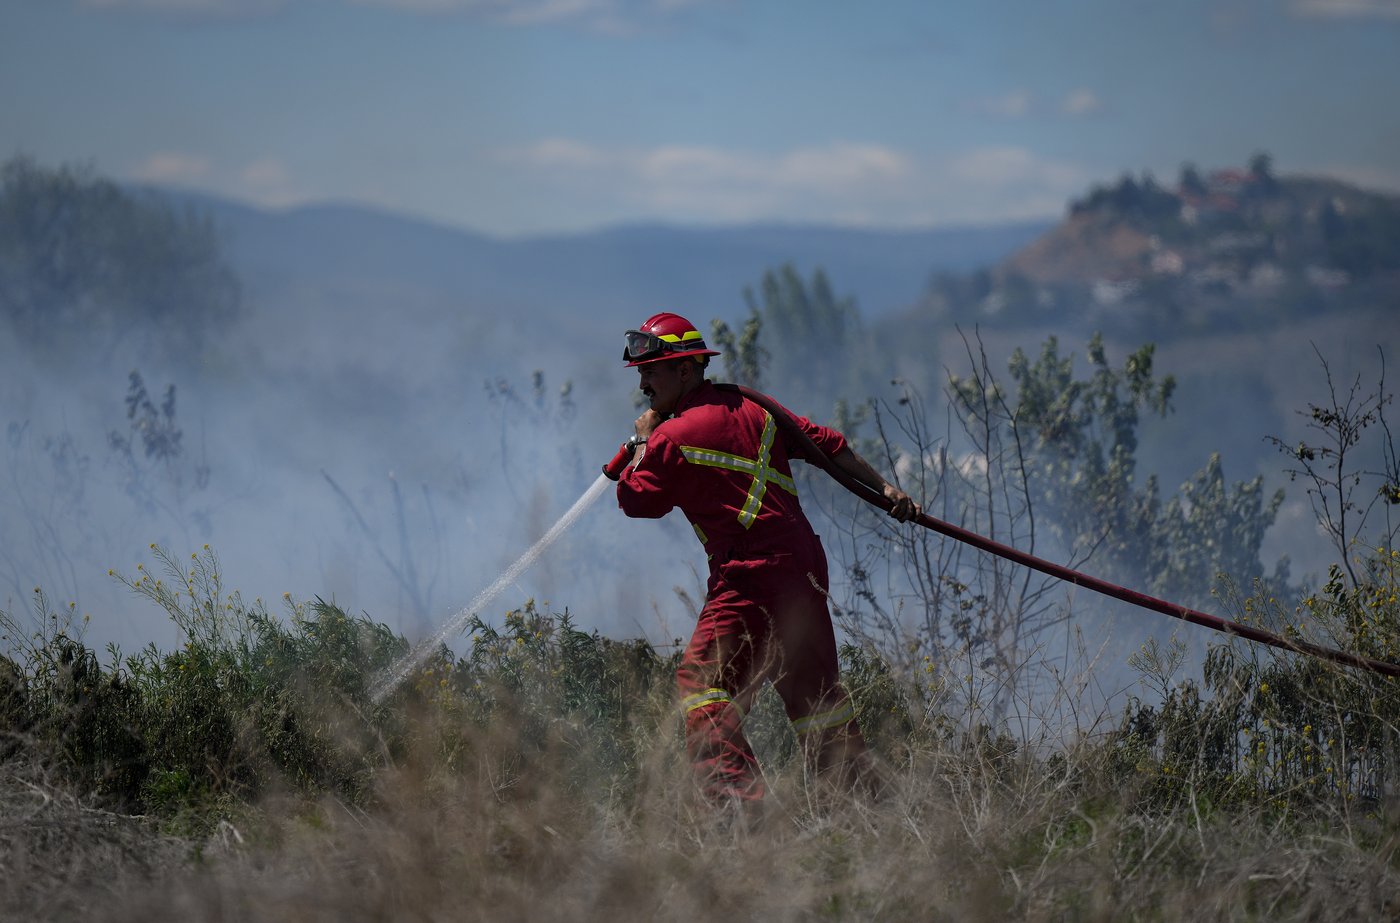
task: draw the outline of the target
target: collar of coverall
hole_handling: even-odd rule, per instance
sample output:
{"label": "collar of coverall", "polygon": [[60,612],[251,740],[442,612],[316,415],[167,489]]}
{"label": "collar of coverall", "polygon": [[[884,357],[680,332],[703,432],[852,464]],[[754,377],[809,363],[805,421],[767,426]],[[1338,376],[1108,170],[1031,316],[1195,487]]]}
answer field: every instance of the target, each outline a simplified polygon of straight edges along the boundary
{"label": "collar of coverall", "polygon": [[702,396],[713,392],[713,383],[708,379],[704,379],[699,385],[679,398],[675,409],[671,416],[673,418],[679,415],[690,406],[699,402]]}

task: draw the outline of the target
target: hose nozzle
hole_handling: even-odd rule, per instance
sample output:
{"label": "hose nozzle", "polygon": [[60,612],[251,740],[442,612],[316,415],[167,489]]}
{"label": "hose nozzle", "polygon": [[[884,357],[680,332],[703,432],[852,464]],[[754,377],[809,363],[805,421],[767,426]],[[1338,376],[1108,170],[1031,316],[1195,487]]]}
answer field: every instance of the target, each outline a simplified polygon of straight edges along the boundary
{"label": "hose nozzle", "polygon": [[635,436],[623,443],[615,456],[606,464],[602,468],[603,474],[609,479],[613,481],[619,480],[620,476],[633,456],[637,443]]}

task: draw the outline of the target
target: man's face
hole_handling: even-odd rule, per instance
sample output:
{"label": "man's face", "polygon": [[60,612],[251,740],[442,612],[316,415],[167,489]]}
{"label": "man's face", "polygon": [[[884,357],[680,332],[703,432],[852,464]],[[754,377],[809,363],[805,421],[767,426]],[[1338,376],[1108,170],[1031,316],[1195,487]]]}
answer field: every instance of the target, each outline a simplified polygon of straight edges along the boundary
{"label": "man's face", "polygon": [[651,409],[664,417],[674,413],[678,400],[683,394],[688,377],[682,373],[682,365],[693,364],[680,360],[663,360],[637,366],[639,377],[639,388],[650,401]]}

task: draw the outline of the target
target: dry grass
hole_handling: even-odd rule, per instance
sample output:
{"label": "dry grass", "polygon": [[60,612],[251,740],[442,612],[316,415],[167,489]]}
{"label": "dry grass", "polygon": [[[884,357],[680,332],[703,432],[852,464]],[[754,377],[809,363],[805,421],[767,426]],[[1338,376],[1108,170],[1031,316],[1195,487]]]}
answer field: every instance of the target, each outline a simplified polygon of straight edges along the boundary
{"label": "dry grass", "polygon": [[[761,696],[749,720],[772,790],[768,815],[754,825],[695,803],[666,662],[649,649],[590,636],[528,606],[508,615],[503,630],[477,625],[470,655],[432,661],[382,707],[368,705],[364,683],[404,646],[372,623],[324,606],[283,626],[260,617],[233,644],[213,640],[102,667],[64,634],[38,636],[23,669],[11,661],[0,719],[0,920],[166,921],[469,920],[1265,920],[1390,919],[1400,915],[1400,804],[1388,796],[1397,703],[1388,686],[1289,660],[1240,659],[1213,673],[1209,708],[1187,683],[1169,688],[1163,671],[1160,708],[1114,716],[1090,707],[1085,677],[1068,678],[1008,702],[1009,688],[948,681],[929,666],[905,680],[873,652],[843,651],[843,664],[862,723],[882,757],[887,786],[878,802],[833,794],[806,780],[787,724]],[[1368,594],[1341,594],[1327,604],[1370,625],[1392,611]],[[1227,729],[1223,751],[1205,745],[1215,725]],[[118,803],[145,806],[149,818],[115,812]],[[975,730],[1017,725],[1020,737]]]}
{"label": "dry grass", "polygon": [[[1217,813],[1189,798],[1176,807],[1153,806],[1138,788],[1104,772],[1100,752],[1089,746],[1049,762],[951,743],[914,754],[904,768],[887,767],[892,785],[878,804],[837,797],[818,803],[792,763],[774,773],[774,803],[761,828],[750,830],[693,804],[675,735],[660,732],[633,791],[606,790],[578,784],[578,747],[559,740],[522,763],[510,720],[463,737],[425,717],[414,751],[378,775],[371,801],[360,808],[332,798],[269,797],[238,820],[198,839],[163,835],[147,819],[119,816],[84,805],[41,777],[11,768],[4,780],[4,912],[12,919],[264,921],[628,919],[899,920],[1237,920],[1388,919],[1399,913],[1394,827],[1383,818],[1332,812],[1306,818],[1255,809]],[[457,742],[450,760],[443,759],[444,732]]]}

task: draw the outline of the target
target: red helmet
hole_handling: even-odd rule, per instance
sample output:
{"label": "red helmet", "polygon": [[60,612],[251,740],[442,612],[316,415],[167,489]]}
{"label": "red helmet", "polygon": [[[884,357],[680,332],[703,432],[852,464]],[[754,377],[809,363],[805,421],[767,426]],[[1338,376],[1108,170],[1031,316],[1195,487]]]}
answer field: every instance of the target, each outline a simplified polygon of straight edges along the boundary
{"label": "red helmet", "polygon": [[691,356],[707,356],[720,355],[715,351],[708,349],[701,334],[688,320],[674,313],[664,312],[651,316],[638,330],[627,330],[623,360],[631,367],[653,362]]}

